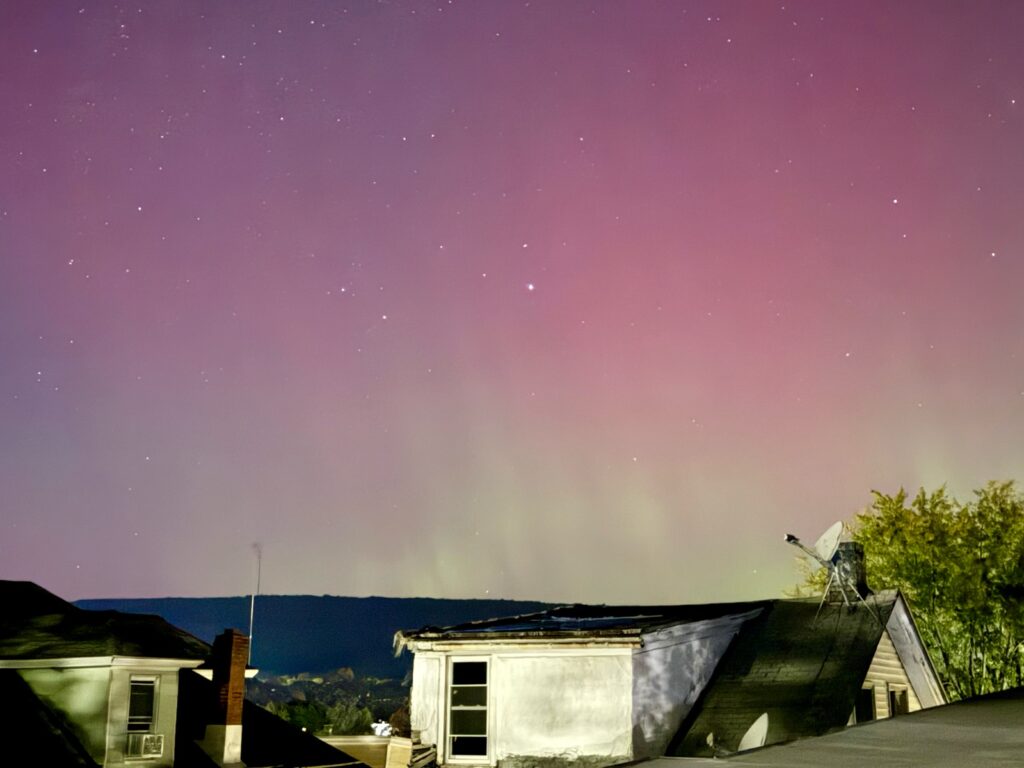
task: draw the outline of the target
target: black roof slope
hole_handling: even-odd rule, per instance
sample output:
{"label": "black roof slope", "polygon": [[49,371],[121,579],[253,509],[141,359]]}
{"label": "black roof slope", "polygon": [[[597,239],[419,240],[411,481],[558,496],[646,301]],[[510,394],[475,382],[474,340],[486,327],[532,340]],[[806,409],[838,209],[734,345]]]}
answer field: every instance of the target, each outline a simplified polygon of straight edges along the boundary
{"label": "black roof slope", "polygon": [[[250,768],[264,768],[270,766],[288,766],[305,768],[324,766],[352,766],[356,768],[367,768],[358,760],[247,700],[243,704],[242,727],[242,762]],[[216,716],[216,692],[212,682],[189,670],[179,672],[179,686],[175,748],[175,768],[215,768],[216,764],[202,750],[196,742],[204,737],[206,722],[213,722]]]}
{"label": "black roof slope", "polygon": [[33,692],[17,672],[12,669],[0,669],[0,699],[4,713],[0,721],[0,736],[4,745],[2,764],[14,766],[45,766],[49,768],[99,768],[77,737],[72,727],[56,712],[47,707]]}
{"label": "black roof slope", "polygon": [[[816,620],[820,600],[775,600],[769,609],[746,623],[719,664],[711,680],[670,745],[668,754],[679,756],[711,756],[717,751],[734,752],[746,731],[762,713],[768,712],[768,744],[821,734],[846,725],[855,704],[855,700],[899,595],[895,591],[868,597],[871,610],[859,603],[848,609],[841,605],[825,605]],[[714,747],[708,745],[709,734],[713,734]]]}
{"label": "black roof slope", "polygon": [[156,616],[125,614],[114,611],[89,611],[78,608],[32,582],[0,581],[0,659],[44,659],[110,656],[125,656],[198,660],[207,658],[210,651],[209,645]]}
{"label": "black roof slope", "polygon": [[402,630],[397,637],[399,643],[409,640],[468,640],[485,635],[489,639],[500,639],[590,636],[632,636],[674,624],[695,622],[744,613],[769,606],[772,600],[750,602],[665,606],[616,606],[575,604],[527,614],[476,621],[444,627],[426,627],[415,630]]}

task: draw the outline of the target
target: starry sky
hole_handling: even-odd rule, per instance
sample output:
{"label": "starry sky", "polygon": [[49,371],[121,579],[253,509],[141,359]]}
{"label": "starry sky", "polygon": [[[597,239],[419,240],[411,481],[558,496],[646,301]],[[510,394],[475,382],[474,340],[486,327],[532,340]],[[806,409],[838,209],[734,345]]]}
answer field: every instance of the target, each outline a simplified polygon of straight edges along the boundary
{"label": "starry sky", "polygon": [[797,579],[785,531],[809,538],[870,504],[872,491],[946,484],[960,496],[992,479],[1024,478],[1024,3],[1008,2],[547,2],[479,1],[115,2],[7,0],[0,14],[0,578],[32,579],[67,598],[239,594],[251,591],[261,544],[263,592],[679,603],[774,596]]}

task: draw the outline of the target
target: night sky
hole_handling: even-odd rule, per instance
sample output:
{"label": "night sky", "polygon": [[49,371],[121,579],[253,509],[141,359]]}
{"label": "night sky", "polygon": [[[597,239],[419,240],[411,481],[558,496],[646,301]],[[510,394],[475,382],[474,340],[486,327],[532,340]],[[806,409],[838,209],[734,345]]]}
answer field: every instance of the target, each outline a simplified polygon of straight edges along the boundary
{"label": "night sky", "polygon": [[264,592],[498,597],[597,602],[692,602],[774,596],[797,579],[786,531],[809,538],[871,503],[871,491],[942,485],[961,496],[991,479],[1024,479],[1024,13],[1019,2],[383,2],[5,2],[0,14],[0,578],[32,579],[67,598],[239,594],[251,591],[261,542]]}

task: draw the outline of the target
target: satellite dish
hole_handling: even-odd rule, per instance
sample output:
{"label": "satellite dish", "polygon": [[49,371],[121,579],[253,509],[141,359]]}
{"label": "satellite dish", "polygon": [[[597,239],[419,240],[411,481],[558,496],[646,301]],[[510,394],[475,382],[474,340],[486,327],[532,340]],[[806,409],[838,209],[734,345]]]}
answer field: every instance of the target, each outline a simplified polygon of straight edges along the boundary
{"label": "satellite dish", "polygon": [[[795,535],[788,532],[785,536],[785,542],[795,546],[826,570],[828,577],[818,610],[819,615],[833,586],[838,590],[845,605],[852,611],[854,606],[851,602],[851,598],[863,604],[880,625],[882,624],[880,616],[873,612],[863,596],[858,592],[850,564],[837,557],[840,541],[843,531],[843,522],[837,521],[818,538],[813,548],[807,546]],[[749,735],[754,729],[753,725],[746,735]]]}
{"label": "satellite dish", "polygon": [[814,546],[814,550],[823,561],[831,561],[837,550],[843,531],[843,525],[842,521],[838,521],[831,526],[819,537]]}
{"label": "satellite dish", "polygon": [[769,722],[768,712],[764,712],[758,717],[748,729],[741,739],[738,746],[737,751],[742,752],[748,750],[759,748],[764,746],[766,742]]}

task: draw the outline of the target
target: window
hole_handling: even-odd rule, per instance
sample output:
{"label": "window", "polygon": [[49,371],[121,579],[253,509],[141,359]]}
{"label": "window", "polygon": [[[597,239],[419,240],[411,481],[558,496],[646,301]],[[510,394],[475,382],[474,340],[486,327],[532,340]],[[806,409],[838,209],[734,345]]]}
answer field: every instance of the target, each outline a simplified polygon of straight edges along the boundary
{"label": "window", "polygon": [[889,712],[891,716],[906,714],[909,712],[909,705],[907,689],[894,687],[889,689]]}
{"label": "window", "polygon": [[148,732],[152,730],[154,721],[156,696],[156,677],[132,677],[130,681],[130,689],[127,731],[132,732]]}
{"label": "window", "polygon": [[451,665],[451,680],[449,698],[449,755],[453,757],[485,757],[487,753],[487,701],[488,665],[486,661],[453,661]]}
{"label": "window", "polygon": [[855,721],[858,723],[867,722],[875,719],[876,715],[875,710],[874,685],[867,685],[858,691],[855,704]]}

